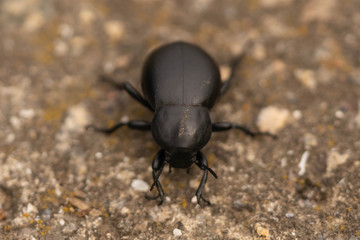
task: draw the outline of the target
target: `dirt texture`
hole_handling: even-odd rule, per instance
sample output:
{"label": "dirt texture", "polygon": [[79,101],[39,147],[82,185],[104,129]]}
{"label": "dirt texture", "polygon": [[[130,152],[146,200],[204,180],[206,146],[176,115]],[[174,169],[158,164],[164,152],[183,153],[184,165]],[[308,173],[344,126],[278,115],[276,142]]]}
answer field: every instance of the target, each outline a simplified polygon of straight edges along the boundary
{"label": "dirt texture", "polygon": [[[173,1],[147,0],[77,0],[2,0],[0,7],[0,239],[285,239],[360,239],[360,0],[313,0],[195,0]],[[211,140],[202,151],[219,178],[215,179],[210,175],[203,194],[213,204],[203,207],[197,205],[194,195],[202,175],[201,169],[193,165],[188,175],[184,169],[164,170],[160,179],[166,195],[163,205],[159,207],[156,201],[146,200],[144,195],[156,195],[149,190],[152,183],[151,162],[159,148],[150,133],[122,128],[109,137],[84,128],[89,124],[105,127],[128,119],[152,121],[152,113],[135,101],[124,91],[120,91],[98,81],[99,74],[109,74],[119,81],[128,81],[139,89],[142,64],[148,53],[157,46],[177,40],[187,41],[203,47],[219,64],[224,78],[228,72],[230,59],[245,51],[246,57],[237,72],[232,86],[211,111],[211,121],[230,121],[277,134],[277,141],[267,136],[252,138],[237,130],[213,134]]]}

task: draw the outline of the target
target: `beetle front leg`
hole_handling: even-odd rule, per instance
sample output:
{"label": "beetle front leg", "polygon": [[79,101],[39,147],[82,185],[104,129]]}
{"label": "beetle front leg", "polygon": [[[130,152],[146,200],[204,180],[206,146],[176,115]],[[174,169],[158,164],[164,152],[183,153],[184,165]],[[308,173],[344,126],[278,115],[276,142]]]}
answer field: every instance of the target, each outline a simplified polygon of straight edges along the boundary
{"label": "beetle front leg", "polygon": [[159,178],[166,163],[165,158],[164,150],[162,148],[156,155],[153,161],[152,166],[152,173],[154,182],[149,190],[152,191],[155,185],[158,191],[158,195],[154,197],[153,197],[146,195],[145,197],[150,200],[155,200],[159,198],[160,198],[160,202],[158,203],[159,207],[163,202],[164,197],[164,193],[161,185],[159,181]]}
{"label": "beetle front leg", "polygon": [[198,188],[196,192],[197,202],[201,207],[200,201],[202,200],[208,205],[210,205],[210,201],[209,201],[202,196],[202,191],[206,183],[208,174],[208,163],[206,157],[200,152],[198,152],[197,157],[196,165],[202,170],[204,171],[201,181]]}
{"label": "beetle front leg", "polygon": [[223,122],[217,122],[212,124],[212,131],[215,132],[226,131],[232,129],[238,129],[245,133],[245,134],[250,136],[253,137],[257,136],[266,135],[271,137],[275,139],[278,137],[268,132],[256,132],[252,131],[246,127],[235,123]]}

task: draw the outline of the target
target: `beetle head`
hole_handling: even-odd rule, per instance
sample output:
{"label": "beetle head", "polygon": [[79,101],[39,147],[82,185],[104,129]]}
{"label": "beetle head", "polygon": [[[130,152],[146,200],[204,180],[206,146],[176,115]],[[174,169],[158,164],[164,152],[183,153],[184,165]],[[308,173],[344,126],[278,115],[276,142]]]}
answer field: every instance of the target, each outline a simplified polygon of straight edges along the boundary
{"label": "beetle head", "polygon": [[208,112],[207,108],[198,106],[176,105],[171,105],[167,106],[163,106],[157,109],[153,119],[151,128],[153,137],[160,146],[168,152],[173,153],[178,152],[182,152],[184,156],[188,155],[191,156],[205,146],[211,137],[212,127],[211,121]]}

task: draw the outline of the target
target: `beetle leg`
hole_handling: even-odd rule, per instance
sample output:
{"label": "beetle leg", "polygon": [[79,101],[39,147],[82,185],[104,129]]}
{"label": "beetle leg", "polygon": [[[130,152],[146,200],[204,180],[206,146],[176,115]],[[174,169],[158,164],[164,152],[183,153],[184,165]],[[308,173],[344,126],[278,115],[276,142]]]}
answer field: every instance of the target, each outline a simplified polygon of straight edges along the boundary
{"label": "beetle leg", "polygon": [[85,128],[88,129],[93,129],[98,132],[101,132],[108,135],[114,132],[118,129],[125,125],[127,125],[130,129],[134,129],[146,131],[150,131],[151,129],[151,123],[146,121],[136,120],[131,120],[133,121],[121,122],[117,124],[112,127],[108,128],[100,128],[90,125]]}
{"label": "beetle leg", "polygon": [[241,62],[245,56],[245,53],[242,53],[242,54],[236,57],[231,61],[230,65],[231,71],[229,77],[223,82],[221,87],[220,94],[223,95],[229,88],[233,78],[235,74],[236,69]]}
{"label": "beetle leg", "polygon": [[118,83],[113,79],[110,77],[106,75],[100,75],[100,80],[107,83],[111,84],[111,85],[120,90],[126,90],[126,91],[129,95],[140,103],[147,108],[153,112],[154,112],[154,110],[150,105],[144,98],[136,89],[136,88],[131,85],[130,83],[125,81],[125,82]]}
{"label": "beetle leg", "polygon": [[212,124],[212,131],[215,132],[226,131],[232,129],[238,129],[242,131],[247,135],[254,137],[258,136],[265,135],[272,137],[274,139],[278,138],[277,137],[277,136],[272,134],[268,132],[254,132],[249,129],[246,127],[238,124],[226,122],[217,122]]}
{"label": "beetle leg", "polygon": [[154,182],[149,190],[152,191],[155,185],[158,191],[158,195],[153,197],[146,195],[145,197],[150,200],[154,200],[160,198],[160,202],[158,203],[159,207],[163,202],[164,197],[164,193],[161,185],[159,181],[159,178],[166,163],[164,156],[164,150],[160,150],[155,157],[152,164],[152,173]]}
{"label": "beetle leg", "polygon": [[210,201],[209,201],[202,196],[202,191],[206,183],[208,174],[208,170],[211,170],[212,173],[217,178],[216,174],[212,171],[208,166],[207,160],[205,156],[205,155],[200,152],[198,152],[197,159],[195,163],[200,169],[204,171],[201,181],[198,188],[196,192],[197,202],[200,206],[201,205],[200,202],[202,199],[206,204],[210,205]]}

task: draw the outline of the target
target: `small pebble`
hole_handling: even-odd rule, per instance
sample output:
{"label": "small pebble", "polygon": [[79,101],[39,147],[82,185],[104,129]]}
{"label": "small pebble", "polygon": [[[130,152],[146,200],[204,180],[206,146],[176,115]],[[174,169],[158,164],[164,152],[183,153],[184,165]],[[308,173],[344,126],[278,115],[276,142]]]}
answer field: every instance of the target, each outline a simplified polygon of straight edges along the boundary
{"label": "small pebble", "polygon": [[345,115],[343,111],[338,110],[338,111],[335,112],[335,117],[339,119],[343,119]]}
{"label": "small pebble", "polygon": [[317,138],[316,136],[310,133],[306,133],[303,138],[304,140],[305,149],[309,150],[310,149],[313,147],[317,146],[318,143]]}
{"label": "small pebble", "polygon": [[130,209],[126,207],[122,207],[124,208],[121,208],[120,212],[122,216],[125,216],[129,214],[130,213]]}
{"label": "small pebble", "polygon": [[95,15],[91,10],[87,9],[82,9],[79,14],[79,18],[82,23],[86,25],[91,24],[95,19]]}
{"label": "small pebble", "polygon": [[292,212],[288,213],[285,214],[286,218],[293,218],[295,216],[294,213],[290,213]]}
{"label": "small pebble", "polygon": [[73,27],[67,24],[61,24],[59,27],[59,31],[61,36],[66,39],[70,39],[73,35],[74,34],[74,30]]}
{"label": "small pebble", "polygon": [[22,109],[21,111],[20,109],[19,116],[26,119],[31,119],[35,116],[35,112],[34,109]]}
{"label": "small pebble", "polygon": [[269,229],[265,226],[265,224],[260,223],[256,223],[254,227],[254,229],[259,236],[268,238],[269,236],[268,237],[269,233]]}
{"label": "small pebble", "polygon": [[290,113],[287,109],[275,107],[276,106],[268,106],[268,107],[261,109],[257,119],[257,125],[261,131],[266,132],[275,133],[284,128],[288,121],[289,121]]}
{"label": "small pebble", "polygon": [[60,219],[59,222],[60,225],[63,226],[65,225],[65,220],[64,219]]}
{"label": "small pebble", "polygon": [[297,120],[301,119],[302,117],[302,112],[299,110],[295,110],[295,112],[294,110],[292,114],[294,119]]}
{"label": "small pebble", "polygon": [[104,30],[107,35],[111,41],[116,41],[120,40],[123,36],[125,32],[125,27],[123,23],[118,21],[107,21],[104,25]]}
{"label": "small pebble", "polygon": [[260,61],[264,60],[265,59],[267,55],[266,53],[266,49],[264,45],[259,43],[256,43],[254,46],[252,54],[255,59],[255,60]]}
{"label": "small pebble", "polygon": [[8,134],[5,140],[6,143],[8,144],[12,143],[15,139],[15,137],[16,137],[14,133],[9,133],[11,134]]}
{"label": "small pebble", "polygon": [[295,77],[306,87],[311,90],[315,90],[317,86],[317,81],[316,83],[315,75],[314,71],[307,69],[296,69],[294,72]]}
{"label": "small pebble", "polygon": [[342,154],[337,151],[338,150],[332,149],[328,155],[327,160],[327,166],[326,170],[328,173],[332,171],[338,167],[338,166],[343,164],[346,163],[346,162],[350,156],[348,152]]}
{"label": "small pebble", "polygon": [[103,154],[100,152],[96,152],[95,154],[95,158],[99,160],[99,159],[103,158]]}
{"label": "small pebble", "polygon": [[28,203],[26,209],[23,210],[24,213],[38,213],[38,209],[33,205],[30,203]]}
{"label": "small pebble", "polygon": [[149,185],[144,181],[140,179],[134,179],[131,184],[131,187],[136,191],[144,192],[148,191],[149,187]]}
{"label": "small pebble", "polygon": [[175,228],[173,231],[173,235],[176,237],[181,236],[182,235],[182,231],[179,229]]}
{"label": "small pebble", "polygon": [[57,40],[56,42],[55,40],[54,47],[54,54],[57,56],[64,56],[68,53],[69,49],[69,47],[67,43],[65,41],[61,40]]}
{"label": "small pebble", "polygon": [[96,209],[91,209],[89,213],[90,216],[95,216],[93,217],[97,216],[101,216],[102,212]]}
{"label": "small pebble", "polygon": [[20,128],[21,124],[20,120],[19,118],[15,116],[11,116],[10,118],[10,122],[12,126],[16,129]]}
{"label": "small pebble", "polygon": [[305,174],[306,170],[306,166],[309,156],[309,151],[305,151],[302,155],[300,161],[298,165],[300,169],[298,173],[299,176],[301,176]]}
{"label": "small pebble", "polygon": [[91,207],[88,204],[81,200],[77,198],[69,198],[69,202],[74,206],[80,209],[81,210],[87,210]]}
{"label": "small pebble", "polygon": [[197,197],[195,196],[193,196],[191,200],[191,204],[192,203],[196,204],[197,202]]}

